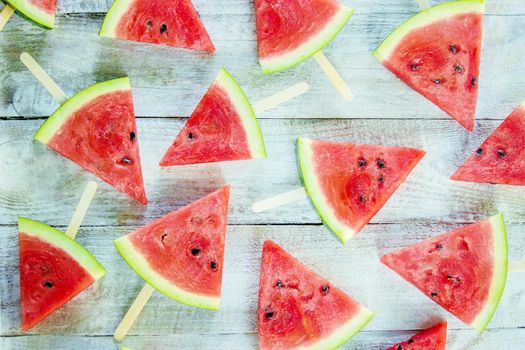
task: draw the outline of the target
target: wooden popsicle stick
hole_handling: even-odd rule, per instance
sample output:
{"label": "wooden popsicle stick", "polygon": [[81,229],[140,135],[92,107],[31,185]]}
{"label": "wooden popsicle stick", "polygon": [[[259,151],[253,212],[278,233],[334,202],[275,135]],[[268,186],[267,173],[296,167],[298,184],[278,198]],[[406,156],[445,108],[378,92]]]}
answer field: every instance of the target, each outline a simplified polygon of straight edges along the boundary
{"label": "wooden popsicle stick", "polygon": [[0,30],[1,32],[8,21],[14,13],[15,12],[15,8],[9,4],[7,3],[3,8],[1,12],[0,13]]}
{"label": "wooden popsicle stick", "polygon": [[275,107],[292,99],[304,93],[309,89],[309,85],[305,82],[301,82],[294,85],[262,100],[257,102],[252,105],[253,110],[256,115],[260,113]]}
{"label": "wooden popsicle stick", "polygon": [[123,340],[145,305],[147,303],[155,289],[150,285],[146,283],[120,323],[115,331],[114,335],[114,339],[119,342]]}
{"label": "wooden popsicle stick", "polygon": [[68,97],[62,90],[51,78],[35,60],[32,56],[25,52],[20,55],[20,59],[22,62],[28,69],[40,82],[44,86],[57,102],[61,105],[67,101]]}
{"label": "wooden popsicle stick", "polygon": [[522,261],[513,261],[509,262],[508,267],[508,271],[511,272],[525,272],[525,260],[520,260]]}
{"label": "wooden popsicle stick", "polygon": [[277,195],[263,200],[258,202],[254,203],[251,208],[254,213],[258,213],[266,211],[274,208],[280,206],[284,205],[300,200],[307,198],[307,194],[304,188],[301,187],[294,190]]}
{"label": "wooden popsicle stick", "polygon": [[421,10],[425,10],[431,7],[428,2],[428,0],[416,0],[416,1],[418,4]]}
{"label": "wooden popsicle stick", "polygon": [[65,233],[68,236],[73,239],[75,239],[77,233],[86,214],[88,209],[97,189],[97,183],[91,180],[87,185],[82,195],[78,205],[71,220]]}
{"label": "wooden popsicle stick", "polygon": [[333,85],[347,101],[351,101],[353,98],[353,94],[350,88],[342,78],[335,68],[322,51],[320,51],[313,55],[314,60],[315,60],[324,72]]}

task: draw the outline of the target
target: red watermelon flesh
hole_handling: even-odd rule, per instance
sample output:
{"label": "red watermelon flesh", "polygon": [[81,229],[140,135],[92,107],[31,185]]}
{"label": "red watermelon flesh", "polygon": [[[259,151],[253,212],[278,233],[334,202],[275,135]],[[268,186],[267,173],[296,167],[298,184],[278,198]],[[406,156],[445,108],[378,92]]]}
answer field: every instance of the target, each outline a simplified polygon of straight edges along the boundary
{"label": "red watermelon flesh", "polygon": [[[478,0],[467,0],[465,1],[454,1],[436,6],[415,16],[396,30],[374,53],[383,65],[412,88],[420,93],[462,124],[468,130],[473,131],[478,91],[479,68],[482,40],[483,2]],[[463,9],[465,2],[468,7]],[[472,4],[478,7],[472,9]]]}
{"label": "red watermelon flesh", "polygon": [[525,104],[514,110],[492,134],[488,137],[471,157],[452,175],[451,179],[462,181],[516,185],[525,185]]}
{"label": "red watermelon flesh", "polygon": [[418,333],[406,341],[396,344],[386,349],[387,350],[445,350],[446,346],[447,325],[446,321]]}
{"label": "red watermelon flesh", "polygon": [[504,224],[500,214],[489,219],[472,224],[391,253],[381,256],[381,262],[418,288],[427,296],[464,322],[481,331],[483,330],[495,311],[504,288],[507,268],[507,249]]}
{"label": "red watermelon flesh", "polygon": [[398,188],[426,153],[417,149],[402,147],[392,147],[316,140],[298,139],[299,159],[305,187],[324,222],[345,242],[363,228],[383,206]]}
{"label": "red watermelon flesh", "polygon": [[[128,78],[123,78],[94,85],[74,96],[52,115],[36,134],[35,138],[45,143],[56,152],[71,160],[121,191],[143,204],[147,203],[142,174],[137,133],[131,91],[126,83]],[[85,95],[94,91],[106,89],[113,84],[123,84],[124,90],[113,90],[106,93],[101,93],[93,98],[84,98]],[[55,131],[56,121],[66,119]],[[81,105],[77,106],[77,100],[82,100]]]}
{"label": "red watermelon flesh", "polygon": [[51,14],[55,14],[56,10],[56,5],[57,1],[55,0],[29,0],[30,3],[42,10]]}
{"label": "red watermelon flesh", "polygon": [[342,344],[360,330],[374,315],[349,296],[326,280],[310,270],[272,241],[265,241],[263,249],[259,293],[258,316],[259,349],[332,349]]}
{"label": "red watermelon flesh", "polygon": [[218,309],[221,289],[229,194],[229,185],[219,190],[161,218],[115,241],[118,250],[133,269],[149,283],[161,292],[182,303],[194,306],[212,309]]}
{"label": "red watermelon flesh", "polygon": [[216,50],[200,18],[191,1],[187,0],[139,0],[125,1],[130,4],[124,5],[124,0],[116,0],[108,14],[101,30],[101,35],[115,37],[122,39],[158,44],[195,50],[205,51],[211,53]]}

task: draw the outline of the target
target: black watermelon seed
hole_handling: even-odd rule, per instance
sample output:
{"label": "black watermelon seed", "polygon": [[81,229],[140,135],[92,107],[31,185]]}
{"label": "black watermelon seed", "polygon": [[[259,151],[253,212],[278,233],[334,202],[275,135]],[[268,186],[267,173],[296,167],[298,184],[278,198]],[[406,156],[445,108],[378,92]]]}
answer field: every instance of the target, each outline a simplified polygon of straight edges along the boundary
{"label": "black watermelon seed", "polygon": [[169,234],[164,234],[161,236],[161,240],[163,243],[164,240],[168,235]]}
{"label": "black watermelon seed", "polygon": [[364,195],[360,195],[359,198],[360,201],[363,205],[366,201],[366,199]]}
{"label": "black watermelon seed", "polygon": [[408,344],[411,344],[415,341],[413,339],[409,339],[408,342]]}
{"label": "black watermelon seed", "polygon": [[366,166],[367,163],[365,159],[361,158],[362,159],[359,159],[358,163],[359,167],[363,167]]}
{"label": "black watermelon seed", "polygon": [[149,19],[146,23],[146,26],[149,28],[151,28],[153,24],[154,23],[150,20]]}
{"label": "black watermelon seed", "polygon": [[403,350],[404,349],[402,345],[399,345],[397,348],[397,350]]}
{"label": "black watermelon seed", "polygon": [[503,159],[507,157],[507,156],[506,152],[500,149],[500,150],[497,151],[497,152],[499,156],[499,157]]}
{"label": "black watermelon seed", "polygon": [[43,284],[45,288],[51,288],[55,285],[54,284],[52,281],[46,280]]}
{"label": "black watermelon seed", "polygon": [[283,282],[280,280],[279,279],[276,283],[275,287],[277,287],[279,289],[283,288],[284,286]]}
{"label": "black watermelon seed", "polygon": [[414,62],[412,63],[411,63],[410,67],[412,71],[419,71],[420,69],[420,64]]}
{"label": "black watermelon seed", "polygon": [[266,319],[271,319],[275,314],[275,312],[271,311],[267,311],[265,314]]}
{"label": "black watermelon seed", "polygon": [[438,293],[436,292],[432,292],[431,295],[433,298],[437,297],[438,295]]}
{"label": "black watermelon seed", "polygon": [[199,253],[200,255],[201,249],[196,247],[191,249],[191,254],[194,256],[198,255]]}
{"label": "black watermelon seed", "polygon": [[121,161],[123,164],[130,165],[132,164],[132,160],[126,157],[123,157]]}
{"label": "black watermelon seed", "polygon": [[320,288],[321,291],[323,295],[325,295],[329,292],[330,288],[329,285],[322,285]]}
{"label": "black watermelon seed", "polygon": [[483,153],[483,149],[482,148],[478,148],[476,151],[477,155],[481,156]]}
{"label": "black watermelon seed", "polygon": [[476,86],[478,81],[477,77],[473,77],[471,81],[472,85],[472,86]]}
{"label": "black watermelon seed", "polygon": [[193,139],[193,135],[191,131],[188,135],[188,139],[191,140]]}
{"label": "black watermelon seed", "polygon": [[460,64],[455,64],[454,67],[455,72],[460,73],[461,73],[465,70],[464,69]]}
{"label": "black watermelon seed", "polygon": [[165,33],[167,30],[167,26],[166,24],[162,24],[160,28],[160,33]]}
{"label": "black watermelon seed", "polygon": [[383,169],[385,166],[385,164],[383,160],[379,159],[377,159],[377,166],[381,169]]}
{"label": "black watermelon seed", "polygon": [[135,139],[136,135],[133,131],[131,133],[130,131],[129,137],[130,135],[130,140],[133,141]]}
{"label": "black watermelon seed", "polygon": [[451,53],[455,55],[458,51],[458,47],[454,45],[449,45],[449,49]]}
{"label": "black watermelon seed", "polygon": [[434,79],[433,82],[438,85],[442,83],[442,80],[440,79]]}
{"label": "black watermelon seed", "polygon": [[442,250],[443,248],[442,244],[438,243],[437,245],[436,243],[436,249],[438,250]]}
{"label": "black watermelon seed", "polygon": [[383,183],[384,179],[384,177],[383,176],[379,176],[377,180],[377,181],[379,184]]}
{"label": "black watermelon seed", "polygon": [[216,270],[217,268],[217,263],[215,261],[211,261],[210,264],[210,266],[212,270]]}

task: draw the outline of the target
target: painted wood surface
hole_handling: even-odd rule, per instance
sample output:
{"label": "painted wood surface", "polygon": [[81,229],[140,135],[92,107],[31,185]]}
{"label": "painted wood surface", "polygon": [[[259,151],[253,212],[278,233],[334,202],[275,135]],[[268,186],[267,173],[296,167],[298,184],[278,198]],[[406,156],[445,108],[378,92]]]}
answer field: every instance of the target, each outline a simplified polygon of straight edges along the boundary
{"label": "painted wood surface", "polygon": [[[415,0],[343,0],[357,11],[345,29],[324,51],[352,87],[356,98],[351,104],[343,101],[311,60],[288,71],[264,77],[257,63],[253,0],[198,0],[194,2],[218,50],[213,57],[175,49],[99,38],[97,34],[111,0],[60,0],[57,28],[49,32],[14,15],[0,36],[0,349],[117,349],[110,335],[143,283],[120,258],[110,241],[229,182],[233,185],[228,227],[222,308],[218,313],[184,307],[156,293],[124,343],[134,349],[256,349],[256,306],[260,252],[265,238],[277,241],[304,262],[377,313],[368,326],[342,348],[379,350],[444,317],[449,321],[449,349],[525,349],[525,274],[510,274],[502,302],[483,336],[461,324],[378,262],[379,255],[500,211],[504,213],[508,226],[510,259],[525,258],[525,188],[471,184],[447,180],[457,167],[521,100],[525,99],[525,7],[522,0],[488,1],[476,130],[469,134],[440,110],[393,77],[369,54],[391,30],[418,10]],[[101,185],[77,238],[110,270],[104,278],[26,336],[20,332],[16,216],[21,214],[64,229],[90,175],[31,140],[39,125],[58,106],[17,59],[23,50],[32,54],[69,95],[93,83],[129,74],[132,80],[142,159],[150,206],[137,205],[105,184]],[[307,200],[260,214],[250,213],[250,205],[257,200],[300,186],[295,157],[295,141],[298,136],[390,145],[405,145],[425,149],[427,155],[400,189],[361,234],[345,247],[325,228]],[[253,102],[302,80],[311,84],[310,92],[297,99],[259,116],[268,151],[268,160],[191,166],[161,169],[157,163],[222,65],[232,72]]]}

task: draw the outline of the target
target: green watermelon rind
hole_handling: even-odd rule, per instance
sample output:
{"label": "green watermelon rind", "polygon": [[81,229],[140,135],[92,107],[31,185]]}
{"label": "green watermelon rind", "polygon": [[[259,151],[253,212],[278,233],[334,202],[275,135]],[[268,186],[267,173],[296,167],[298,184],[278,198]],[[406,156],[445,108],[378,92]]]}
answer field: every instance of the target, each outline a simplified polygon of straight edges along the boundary
{"label": "green watermelon rind", "polygon": [[432,7],[417,14],[402,24],[397,28],[388,36],[384,40],[376,49],[372,54],[378,61],[383,62],[389,59],[391,55],[395,50],[399,43],[403,41],[404,37],[413,30],[427,26],[437,21],[449,18],[455,15],[467,13],[484,13],[484,0],[459,0],[446,2]]}
{"label": "green watermelon rind", "polygon": [[39,129],[35,135],[34,139],[43,143],[44,144],[48,144],[51,139],[67,120],[71,116],[85,105],[94,99],[105,94],[118,91],[131,89],[129,77],[124,77],[95,84],[81,91],[70,98],[49,117],[46,121]]}
{"label": "green watermelon rind", "polygon": [[496,310],[498,306],[505,287],[508,267],[508,249],[505,224],[501,213],[494,216],[489,219],[493,230],[494,250],[493,249],[494,259],[494,264],[493,277],[486,303],[481,312],[477,315],[475,319],[470,325],[481,333],[486,327]]}
{"label": "green watermelon rind", "polygon": [[40,9],[36,6],[31,4],[28,0],[5,0],[23,15],[33,21],[41,25],[50,29],[54,28],[55,16],[54,14],[50,14]]}
{"label": "green watermelon rind", "polygon": [[102,36],[112,38],[116,38],[116,29],[119,22],[124,14],[125,14],[134,2],[127,0],[115,0],[109,9],[106,15],[100,30],[99,35]]}
{"label": "green watermelon rind", "polygon": [[183,304],[195,307],[212,310],[219,310],[220,306],[220,298],[196,294],[184,290],[168,280],[156,272],[150,267],[148,262],[138,250],[134,248],[133,243],[129,240],[128,236],[124,236],[114,241],[115,246],[121,255],[131,268],[149,284],[163,294]]}
{"label": "green watermelon rind", "polygon": [[339,11],[326,23],[325,27],[314,36],[304,43],[290,52],[284,53],[280,55],[272,55],[271,57],[261,58],[259,60],[263,73],[268,74],[288,69],[298,64],[312,56],[321,50],[332,41],[343,28],[354,13],[354,9],[341,5]]}
{"label": "green watermelon rind", "polygon": [[328,226],[333,233],[345,244],[351,238],[357,234],[357,231],[339,220],[334,214],[334,212],[325,197],[321,187],[315,174],[315,168],[312,161],[311,140],[303,138],[298,138],[297,144],[298,160],[304,186],[313,204],[320,216],[324,224]]}
{"label": "green watermelon rind", "polygon": [[106,271],[94,256],[77,242],[58,230],[43,223],[22,217],[18,217],[18,222],[19,232],[38,238],[64,251],[65,252],[93,277],[93,279],[97,280],[105,275]]}
{"label": "green watermelon rind", "polygon": [[222,68],[221,69],[215,80],[228,94],[230,100],[234,106],[240,118],[247,136],[247,140],[249,144],[250,152],[252,158],[265,158],[267,154],[261,130],[252,107],[248,99],[240,86],[226,69]]}

